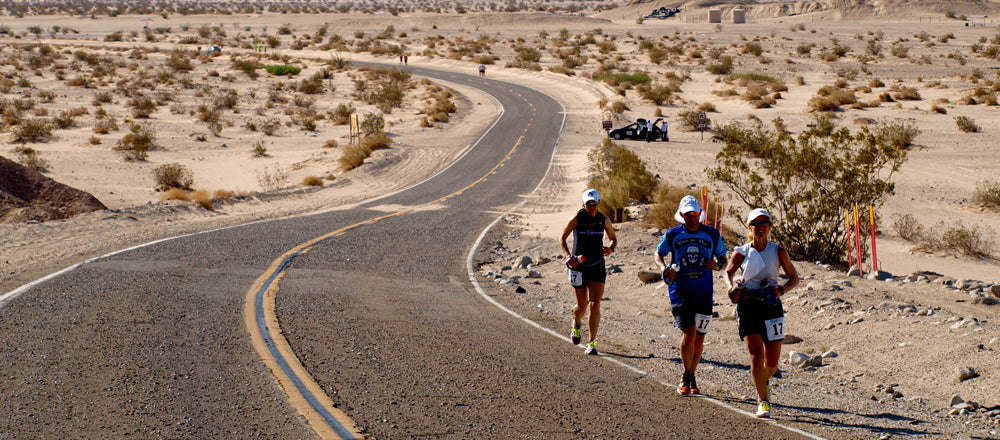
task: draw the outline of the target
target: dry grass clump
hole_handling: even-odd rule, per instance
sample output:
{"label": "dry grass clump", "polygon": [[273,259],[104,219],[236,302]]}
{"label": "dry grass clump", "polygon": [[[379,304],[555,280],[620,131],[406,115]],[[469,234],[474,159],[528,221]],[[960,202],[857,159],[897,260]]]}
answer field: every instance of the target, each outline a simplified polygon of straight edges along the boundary
{"label": "dry grass clump", "polygon": [[323,186],[323,179],[317,176],[310,175],[305,177],[301,183],[304,186],[312,187],[319,186]]}
{"label": "dry grass clump", "polygon": [[48,141],[52,134],[52,124],[48,121],[42,118],[34,118],[21,121],[16,125],[12,131],[12,142],[27,143]]}
{"label": "dry grass clump", "polygon": [[977,182],[977,186],[972,199],[973,203],[979,204],[992,209],[1000,209],[1000,181],[984,181],[986,180]]}
{"label": "dry grass clump", "polygon": [[439,87],[435,87],[429,90],[433,94],[430,98],[430,103],[421,110],[427,117],[427,122],[448,122],[450,119],[450,114],[457,111],[457,106],[453,100],[454,94],[452,90],[446,90]]}
{"label": "dry grass clump", "polygon": [[839,110],[842,105],[854,104],[858,101],[854,92],[834,85],[830,85],[820,88],[817,92],[817,96],[811,98],[808,104],[809,108],[813,111],[822,112]]}
{"label": "dry grass clump", "polygon": [[890,88],[892,97],[897,100],[920,100],[921,96],[916,88],[896,84]]}
{"label": "dry grass clump", "polygon": [[280,167],[277,167],[273,170],[267,167],[258,175],[258,182],[263,191],[269,191],[284,187],[288,178],[288,172],[284,169]]}
{"label": "dry grass clump", "polygon": [[323,144],[322,148],[337,148],[339,145],[338,141],[335,139],[329,139]]}
{"label": "dry grass clump", "polygon": [[661,229],[667,229],[678,224],[674,217],[675,211],[678,204],[683,197],[687,195],[693,195],[697,197],[698,195],[684,188],[670,185],[666,183],[661,183],[657,187],[653,195],[654,204],[651,205],[649,210],[644,215],[642,220],[647,225]]}
{"label": "dry grass clump", "polygon": [[49,170],[49,164],[45,159],[41,158],[37,150],[22,145],[15,148],[14,151],[17,156],[18,162],[27,168],[41,172],[45,172]]}
{"label": "dry grass clump", "polygon": [[338,160],[343,171],[349,171],[362,165],[367,158],[377,149],[388,148],[391,144],[391,139],[386,135],[382,133],[378,133],[362,138],[358,145],[346,147]]}

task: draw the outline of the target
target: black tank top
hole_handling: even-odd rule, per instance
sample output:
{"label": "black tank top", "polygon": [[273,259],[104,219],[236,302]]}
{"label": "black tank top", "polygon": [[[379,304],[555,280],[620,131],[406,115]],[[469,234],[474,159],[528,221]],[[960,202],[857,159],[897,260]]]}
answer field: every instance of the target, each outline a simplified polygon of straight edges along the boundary
{"label": "black tank top", "polygon": [[574,240],[573,255],[583,255],[585,260],[581,265],[588,266],[603,264],[603,249],[606,217],[602,213],[598,212],[596,216],[590,216],[585,209],[581,209],[577,214],[576,220],[577,222],[574,232]]}

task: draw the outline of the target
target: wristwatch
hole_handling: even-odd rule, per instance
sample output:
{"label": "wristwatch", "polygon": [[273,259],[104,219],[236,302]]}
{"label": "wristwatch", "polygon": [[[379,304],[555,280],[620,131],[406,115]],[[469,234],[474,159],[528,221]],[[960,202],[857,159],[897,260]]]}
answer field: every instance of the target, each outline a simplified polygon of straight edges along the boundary
{"label": "wristwatch", "polygon": [[784,287],[779,285],[775,288],[780,291],[782,296],[785,292],[785,288]]}

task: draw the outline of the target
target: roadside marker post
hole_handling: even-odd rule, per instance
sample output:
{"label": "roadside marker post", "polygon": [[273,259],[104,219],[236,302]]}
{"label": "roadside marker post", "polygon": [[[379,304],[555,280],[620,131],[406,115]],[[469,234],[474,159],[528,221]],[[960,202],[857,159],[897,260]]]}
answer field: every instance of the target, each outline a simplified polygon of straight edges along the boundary
{"label": "roadside marker post", "polygon": [[873,206],[869,204],[869,216],[871,232],[872,258],[872,271],[875,272],[879,271],[878,264],[877,254],[876,247],[876,232],[874,219]]}
{"label": "roadside marker post", "polygon": [[858,216],[858,209],[857,204],[855,204],[853,213],[854,219],[854,226],[855,240],[857,255],[857,264],[859,276],[863,276],[862,261],[862,252],[860,230]]}
{"label": "roadside marker post", "polygon": [[852,251],[851,218],[849,209],[845,209],[846,238],[847,260],[849,266],[851,265],[853,260]]}

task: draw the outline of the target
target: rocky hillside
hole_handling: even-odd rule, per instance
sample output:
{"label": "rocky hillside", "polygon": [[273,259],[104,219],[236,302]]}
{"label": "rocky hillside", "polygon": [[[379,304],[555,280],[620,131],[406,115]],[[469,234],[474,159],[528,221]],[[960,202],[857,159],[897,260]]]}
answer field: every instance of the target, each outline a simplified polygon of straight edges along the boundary
{"label": "rocky hillside", "polygon": [[84,212],[107,209],[97,198],[90,194],[57,182],[36,171],[28,169],[17,163],[0,156],[0,222],[11,223],[65,219]]}

